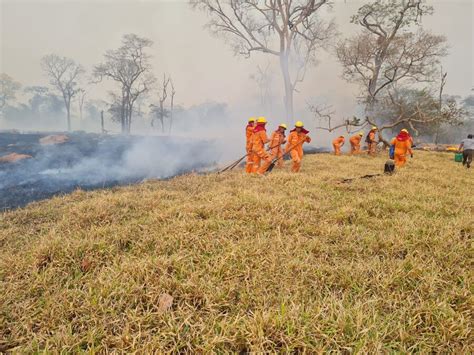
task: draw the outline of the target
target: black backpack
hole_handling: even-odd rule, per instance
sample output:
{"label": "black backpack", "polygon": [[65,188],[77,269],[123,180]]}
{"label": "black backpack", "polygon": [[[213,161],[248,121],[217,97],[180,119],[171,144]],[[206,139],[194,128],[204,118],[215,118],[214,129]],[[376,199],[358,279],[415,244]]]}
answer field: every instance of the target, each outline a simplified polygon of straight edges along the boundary
{"label": "black backpack", "polygon": [[395,170],[395,165],[393,160],[387,160],[384,167],[384,173],[387,174],[393,174]]}

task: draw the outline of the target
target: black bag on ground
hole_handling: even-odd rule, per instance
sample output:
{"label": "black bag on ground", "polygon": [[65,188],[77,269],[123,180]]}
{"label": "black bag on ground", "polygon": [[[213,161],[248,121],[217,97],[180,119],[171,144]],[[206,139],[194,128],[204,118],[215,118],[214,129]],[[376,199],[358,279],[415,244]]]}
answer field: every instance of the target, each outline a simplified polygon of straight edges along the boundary
{"label": "black bag on ground", "polygon": [[395,170],[395,165],[393,160],[387,160],[384,167],[384,173],[387,174],[393,174]]}

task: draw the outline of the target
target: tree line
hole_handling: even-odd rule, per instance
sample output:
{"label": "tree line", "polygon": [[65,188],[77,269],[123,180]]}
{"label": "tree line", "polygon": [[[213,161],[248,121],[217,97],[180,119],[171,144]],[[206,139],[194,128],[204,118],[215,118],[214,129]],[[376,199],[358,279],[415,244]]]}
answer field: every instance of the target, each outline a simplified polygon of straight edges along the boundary
{"label": "tree line", "polygon": [[[308,66],[316,64],[318,50],[328,50],[342,66],[342,77],[349,83],[356,84],[359,89],[358,103],[364,107],[364,116],[338,121],[330,107],[311,104],[308,107],[320,124],[319,128],[331,131],[344,127],[349,130],[377,124],[381,141],[384,130],[390,130],[402,125],[412,128],[415,133],[434,133],[437,141],[442,127],[452,125],[472,124],[472,114],[458,104],[455,98],[443,95],[447,74],[442,71],[440,60],[448,54],[447,40],[444,36],[433,34],[422,27],[422,19],[433,14],[433,7],[428,5],[426,0],[376,0],[363,4],[351,18],[350,22],[357,28],[354,35],[342,39],[333,20],[327,20],[328,10],[332,8],[333,2],[329,0],[264,0],[191,0],[192,6],[207,13],[209,18],[208,27],[212,33],[224,39],[237,55],[248,57],[257,52],[278,58],[284,85],[284,102],[288,122],[294,122],[293,98],[298,84],[303,82]],[[468,106],[471,99],[466,99],[463,106]]]}
{"label": "tree line", "polygon": [[[132,125],[132,119],[137,113],[137,103],[152,90],[156,88],[156,80],[152,71],[151,58],[147,51],[154,44],[151,40],[132,34],[127,34],[122,37],[122,42],[119,48],[105,52],[103,61],[94,67],[90,76],[86,79],[86,72],[83,66],[72,59],[54,54],[45,55],[41,60],[41,68],[49,80],[50,87],[58,94],[62,101],[66,114],[67,131],[71,131],[71,105],[73,101],[77,101],[81,120],[87,91],[87,84],[98,84],[106,80],[112,81],[117,88],[109,93],[109,102],[101,107],[107,107],[112,119],[120,123],[122,133],[130,134]],[[165,132],[165,119],[169,117],[172,121],[172,113],[176,91],[172,80],[170,75],[159,89],[158,99],[160,110],[153,110],[153,114],[162,122],[162,132]],[[1,74],[0,81],[0,99],[2,112],[8,103],[14,100],[21,85],[6,74]],[[57,98],[45,87],[26,87],[26,92],[33,93],[33,98]],[[163,97],[163,93],[167,93],[168,86],[171,86],[171,103],[167,105],[168,94]]]}
{"label": "tree line", "polygon": [[[441,60],[448,55],[448,45],[445,36],[435,34],[423,28],[422,19],[433,14],[434,10],[425,0],[377,0],[364,3],[350,19],[354,29],[353,34],[344,38],[338,31],[334,20],[329,19],[332,0],[190,0],[192,8],[208,13],[208,30],[226,41],[236,54],[249,58],[256,52],[278,59],[284,90],[283,101],[288,122],[294,121],[294,97],[300,83],[304,81],[309,67],[315,65],[321,49],[331,53],[341,66],[343,79],[357,87],[359,91],[357,101],[364,114],[341,120],[329,105],[308,104],[308,110],[314,115],[319,128],[330,131],[345,128],[348,132],[377,124],[381,140],[384,131],[395,129],[400,126],[409,127],[417,134],[431,135],[436,142],[448,126],[472,125],[472,97],[468,97],[461,104],[460,99],[443,93],[449,75],[441,67]],[[171,77],[164,75],[159,84],[153,74],[149,49],[153,44],[151,40],[127,33],[118,49],[105,51],[103,62],[94,67],[89,82],[96,84],[106,80],[115,83],[116,88],[109,96],[108,111],[113,119],[121,124],[122,133],[130,134],[133,116],[141,113],[141,101],[154,87],[159,86],[157,100],[148,106],[152,114],[151,125],[155,128],[157,121],[162,132],[171,131],[176,90]],[[86,73],[84,68],[71,59],[52,54],[42,58],[41,64],[53,88],[60,94],[66,111],[67,127],[71,130],[70,109],[72,100],[78,100],[80,117],[87,90],[79,84]],[[2,74],[2,94],[0,101],[2,105],[14,98],[14,92],[20,87],[12,79]],[[266,72],[261,70],[256,80],[265,96],[265,80],[270,80]]]}

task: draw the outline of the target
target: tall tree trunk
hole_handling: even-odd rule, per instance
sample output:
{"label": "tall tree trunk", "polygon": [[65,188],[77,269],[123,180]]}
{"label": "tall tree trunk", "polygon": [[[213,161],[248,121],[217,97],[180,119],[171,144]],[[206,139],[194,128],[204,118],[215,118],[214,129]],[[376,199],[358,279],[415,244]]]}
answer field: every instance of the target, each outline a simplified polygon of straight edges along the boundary
{"label": "tall tree trunk", "polygon": [[373,98],[369,95],[367,98],[367,101],[365,107],[365,114],[368,120],[369,124],[376,124],[374,109],[375,111],[375,102]]}
{"label": "tall tree trunk", "polygon": [[288,53],[282,52],[280,55],[280,63],[281,69],[283,76],[284,81],[285,95],[284,100],[286,112],[286,116],[288,123],[293,123],[294,119],[293,98],[294,90],[292,85],[291,80],[289,69],[289,62]]}
{"label": "tall tree trunk", "polygon": [[174,100],[174,95],[171,96],[170,111],[170,120],[169,131],[169,135],[171,135],[171,133],[173,122],[173,116]]}
{"label": "tall tree trunk", "polygon": [[[382,60],[379,58],[375,58],[375,70],[370,80],[368,90],[365,109],[365,113],[368,120],[371,125],[377,125],[375,114],[376,92],[378,79],[382,64]],[[389,146],[389,142],[384,139],[382,135],[382,131],[378,130],[377,134],[378,136],[379,142],[383,142],[385,147]]]}
{"label": "tall tree trunk", "polygon": [[439,123],[437,123],[436,130],[435,134],[434,143],[435,144],[437,145],[439,142],[439,138],[440,128],[441,124]]}
{"label": "tall tree trunk", "polygon": [[70,111],[70,105],[71,97],[68,97],[66,93],[67,92],[63,92],[63,98],[66,110],[67,129],[68,132],[72,131],[71,130]]}
{"label": "tall tree trunk", "polygon": [[[442,105],[443,103],[443,93],[444,87],[446,83],[447,72],[443,74],[443,69],[441,66],[441,78],[438,102],[438,113],[441,120]],[[439,136],[441,128],[441,122],[438,120],[436,127],[435,138],[433,143],[438,144],[439,140]]]}
{"label": "tall tree trunk", "polygon": [[125,132],[125,124],[126,120],[125,107],[125,99],[124,95],[122,95],[121,110],[121,114],[120,112],[121,118],[120,116],[121,128],[121,133],[124,134]]}
{"label": "tall tree trunk", "polygon": [[128,115],[128,121],[127,130],[127,134],[130,134],[131,132],[131,125],[133,109],[133,104],[130,104]]}
{"label": "tall tree trunk", "polygon": [[103,135],[105,133],[104,122],[104,112],[102,109],[101,114],[101,131]]}
{"label": "tall tree trunk", "polygon": [[67,115],[67,129],[69,133],[71,131],[71,127],[70,110],[70,104],[68,104],[66,105]]}
{"label": "tall tree trunk", "polygon": [[160,100],[160,118],[162,130],[163,135],[165,133],[165,129],[164,116],[165,115],[164,110],[164,102]]}
{"label": "tall tree trunk", "polygon": [[[371,125],[377,125],[376,119],[374,111],[375,111],[375,99],[370,95],[368,95],[365,110],[366,117],[368,118],[368,123]],[[388,147],[391,145],[390,144],[382,135],[383,128],[377,131],[377,133],[379,142],[383,142],[384,144],[384,148]]]}

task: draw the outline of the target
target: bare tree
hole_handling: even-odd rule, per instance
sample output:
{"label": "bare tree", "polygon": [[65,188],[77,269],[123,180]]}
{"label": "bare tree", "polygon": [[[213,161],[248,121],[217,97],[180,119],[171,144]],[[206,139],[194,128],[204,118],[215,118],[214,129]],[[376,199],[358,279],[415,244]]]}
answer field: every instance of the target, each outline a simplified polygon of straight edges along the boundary
{"label": "bare tree", "polygon": [[[399,108],[398,114],[394,116],[391,125],[378,127],[379,140],[384,141],[382,134],[384,129],[389,129],[403,123],[416,122],[431,122],[431,119],[426,118],[420,107],[408,116],[403,108],[404,104],[397,100],[397,93],[403,92],[404,87],[416,83],[433,83],[440,59],[447,54],[446,37],[434,35],[420,28],[415,29],[420,23],[422,16],[433,14],[433,8],[425,4],[425,0],[378,0],[362,6],[350,21],[361,26],[362,31],[354,36],[339,43],[336,49],[337,56],[343,67],[343,77],[348,81],[359,85],[361,92],[361,100],[365,105],[365,118],[347,121],[333,127],[334,129],[351,124],[361,127],[368,125],[377,125],[376,114],[382,102]],[[441,120],[442,115],[438,114],[435,119]]]}
{"label": "bare tree", "polygon": [[308,109],[314,116],[317,120],[319,125],[315,128],[330,132],[334,131],[340,128],[345,128],[348,133],[352,133],[354,129],[358,129],[366,124],[367,124],[358,118],[354,117],[350,119],[345,119],[341,122],[334,124],[335,112],[332,106],[326,105],[320,105],[308,103]]}
{"label": "bare tree", "polygon": [[162,82],[159,93],[158,92],[159,105],[150,104],[152,115],[151,126],[154,127],[155,116],[159,120],[161,124],[161,128],[163,133],[165,132],[165,118],[169,116],[170,112],[165,108],[165,103],[168,97],[168,86],[172,79],[164,74]]}
{"label": "bare tree", "polygon": [[152,41],[148,39],[139,37],[134,34],[123,35],[122,44],[117,50],[107,50],[104,56],[105,61],[94,68],[94,76],[99,82],[105,78],[110,79],[116,82],[120,85],[120,93],[115,95],[114,102],[118,107],[122,133],[130,134],[132,118],[135,103],[140,96],[148,92],[155,80],[151,72],[150,56],[146,53],[146,49],[152,46]]}
{"label": "bare tree", "polygon": [[[441,77],[439,93],[438,104],[438,113],[441,114],[443,103],[443,94],[444,88],[446,84],[447,78],[447,72],[443,72],[443,68],[441,67],[440,73]],[[437,125],[434,139],[434,143],[438,145],[440,131],[442,123],[443,122],[437,122]]]}
{"label": "bare tree", "polygon": [[70,112],[72,99],[77,94],[78,90],[77,86],[79,77],[85,72],[82,66],[71,59],[52,54],[43,57],[41,61],[41,65],[44,71],[49,78],[52,86],[59,91],[63,98],[67,116],[67,128],[69,132],[71,129],[71,121]]}
{"label": "bare tree", "polygon": [[[457,103],[454,99],[450,98],[439,103],[435,90],[425,89],[405,89],[395,89],[387,91],[387,95],[377,103],[376,110],[380,117],[388,116],[381,128],[383,130],[390,130],[396,127],[409,127],[418,136],[420,131],[424,134],[430,134],[430,132],[437,132],[442,124],[453,125],[461,125],[466,113]],[[439,86],[444,86],[444,80],[442,80]]]}
{"label": "bare tree", "polygon": [[257,65],[257,72],[253,74],[249,77],[254,80],[259,88],[260,92],[261,105],[268,110],[272,109],[271,108],[272,84],[272,76],[270,68],[270,62],[266,62],[268,63],[264,67]]}
{"label": "bare tree", "polygon": [[14,100],[16,96],[16,92],[21,88],[21,84],[15,81],[8,75],[4,73],[0,73],[0,112],[2,112],[4,108],[8,103],[9,101]]}
{"label": "bare tree", "polygon": [[176,94],[175,88],[174,85],[173,80],[170,80],[171,89],[170,108],[170,119],[169,134],[171,134],[171,132],[173,124],[174,103],[174,98]]}
{"label": "bare tree", "polygon": [[[384,96],[379,98],[373,107],[374,113],[378,118],[379,140],[388,146],[390,142],[385,138],[383,133],[387,131],[390,132],[396,128],[410,128],[416,136],[420,134],[429,135],[438,132],[441,125],[450,125],[452,126],[461,125],[466,115],[466,111],[457,104],[456,100],[450,98],[439,103],[436,93],[431,88],[419,89],[413,89],[392,87],[391,89],[384,92]],[[332,121],[334,117],[334,112],[330,111],[326,108],[311,106],[310,109],[321,124],[320,129],[331,131],[344,127],[349,133],[369,125],[369,118],[362,119],[355,117],[333,126]]]}
{"label": "bare tree", "polygon": [[422,16],[432,14],[433,9],[425,4],[425,0],[378,0],[362,6],[350,21],[363,27],[360,33],[340,43],[337,47],[337,56],[343,67],[343,76],[348,81],[358,84],[361,90],[362,99],[366,106],[366,115],[370,124],[375,124],[373,109],[379,95],[384,95],[384,91],[397,84],[413,82],[425,82],[432,81],[440,58],[447,54],[445,37],[437,36],[420,29],[414,32],[410,29],[419,24]]}
{"label": "bare tree", "polygon": [[79,89],[78,90],[78,99],[79,115],[81,123],[83,122],[83,110],[85,99],[87,93],[85,89],[81,88]]}
{"label": "bare tree", "polygon": [[285,93],[284,101],[288,120],[293,121],[293,95],[298,83],[303,82],[308,63],[315,63],[315,53],[317,48],[326,44],[336,34],[334,22],[324,22],[319,15],[324,9],[330,6],[331,0],[190,0],[193,7],[206,11],[211,17],[208,27],[214,34],[223,36],[233,48],[235,54],[239,54],[248,57],[254,52],[260,52],[278,57],[283,78]]}

